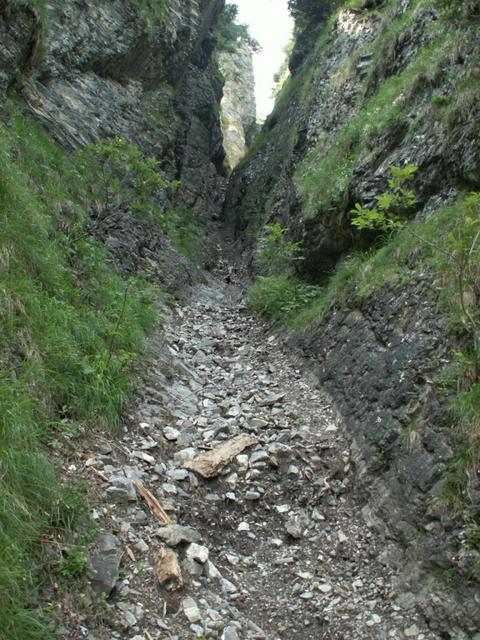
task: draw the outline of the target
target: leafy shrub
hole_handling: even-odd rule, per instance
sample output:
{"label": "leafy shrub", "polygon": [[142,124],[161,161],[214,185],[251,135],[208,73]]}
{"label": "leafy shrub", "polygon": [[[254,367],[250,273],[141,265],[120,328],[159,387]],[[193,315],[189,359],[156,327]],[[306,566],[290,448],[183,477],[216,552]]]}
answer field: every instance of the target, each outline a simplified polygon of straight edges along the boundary
{"label": "leafy shrub", "polygon": [[306,307],[319,296],[320,291],[319,287],[300,282],[292,276],[285,275],[260,277],[248,291],[248,305],[255,311],[270,317],[278,318],[288,322],[293,322],[296,314]]}
{"label": "leafy shrub", "polygon": [[394,166],[390,167],[392,178],[388,181],[389,191],[382,194],[376,197],[378,205],[376,209],[368,209],[357,203],[351,212],[354,216],[350,223],[360,229],[378,229],[389,232],[397,230],[403,227],[406,221],[405,215],[409,212],[416,203],[416,199],[413,191],[405,188],[403,183],[414,180],[417,167],[408,164],[404,169]]}
{"label": "leafy shrub", "polygon": [[88,559],[82,549],[76,546],[72,546],[65,551],[62,557],[62,559],[59,565],[59,572],[62,578],[69,579],[84,575],[88,572],[90,566]]}
{"label": "leafy shrub", "polygon": [[[170,221],[169,213],[159,205],[157,195],[163,190],[170,188],[176,188],[180,183],[176,181],[167,182],[161,175],[158,168],[158,161],[153,156],[145,158],[139,147],[120,138],[114,138],[102,141],[94,145],[89,145],[81,152],[80,156],[84,169],[90,171],[92,182],[97,187],[96,194],[101,204],[101,209],[99,213],[99,221],[103,221],[114,212],[114,204],[119,201],[130,206],[134,213],[141,217],[151,216],[162,228],[166,228]],[[96,181],[93,176],[99,176]]]}
{"label": "leafy shrub", "polygon": [[281,273],[290,272],[295,262],[304,259],[301,254],[302,248],[302,243],[287,239],[289,228],[284,228],[278,223],[273,223],[264,226],[264,233],[260,239],[258,252],[259,256],[259,263],[268,273],[277,275]]}
{"label": "leafy shrub", "polygon": [[303,259],[301,252],[302,243],[287,239],[288,229],[283,227],[278,223],[266,224],[259,246],[259,262],[269,275],[258,278],[248,292],[248,303],[253,310],[268,316],[280,318],[285,321],[290,322],[298,312],[309,304],[320,295],[320,288],[300,281],[294,274],[293,269],[295,262]]}

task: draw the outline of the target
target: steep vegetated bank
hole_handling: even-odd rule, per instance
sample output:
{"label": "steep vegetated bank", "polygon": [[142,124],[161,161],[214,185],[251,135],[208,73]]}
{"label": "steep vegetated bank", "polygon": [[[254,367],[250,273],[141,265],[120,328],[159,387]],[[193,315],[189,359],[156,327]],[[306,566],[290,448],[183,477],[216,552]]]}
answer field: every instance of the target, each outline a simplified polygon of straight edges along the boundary
{"label": "steep vegetated bank", "polygon": [[37,582],[31,556],[42,534],[55,536],[56,531],[73,525],[73,520],[82,513],[79,491],[60,486],[46,452],[46,445],[77,437],[96,424],[114,427],[132,385],[132,363],[142,349],[142,335],[154,320],[153,289],[139,278],[124,279],[107,263],[104,247],[84,233],[89,182],[77,163],[53,143],[38,125],[16,114],[1,129],[1,188],[0,199],[2,216],[1,243],[1,337],[0,392],[2,403],[1,488],[0,621],[4,637],[44,637],[33,609],[31,590]]}
{"label": "steep vegetated bank", "polygon": [[7,639],[51,638],[52,623],[37,597],[44,560],[50,568],[49,584],[85,571],[87,566],[73,522],[85,517],[85,501],[77,486],[63,486],[51,461],[51,452],[61,449],[74,456],[72,447],[94,427],[115,428],[131,391],[136,358],[144,350],[143,335],[157,320],[158,297],[164,292],[180,295],[214,258],[213,243],[208,241],[208,221],[219,214],[225,170],[219,112],[223,81],[212,59],[214,26],[223,5],[221,0],[204,0],[187,3],[171,0],[118,0],[103,2],[0,1],[0,394],[2,410],[0,457],[0,636]]}
{"label": "steep vegetated bank", "polygon": [[337,402],[352,432],[358,476],[366,498],[365,517],[370,526],[384,527],[403,549],[388,560],[403,568],[404,582],[434,630],[446,637],[467,638],[478,632],[479,525],[478,426],[480,384],[478,377],[480,251],[478,30],[480,10],[477,2],[446,3],[439,0],[356,0],[342,3],[291,2],[297,17],[297,35],[290,62],[291,75],[278,97],[275,108],[246,158],[232,175],[224,214],[258,279],[250,293],[251,306],[294,327],[289,339],[299,348]]}

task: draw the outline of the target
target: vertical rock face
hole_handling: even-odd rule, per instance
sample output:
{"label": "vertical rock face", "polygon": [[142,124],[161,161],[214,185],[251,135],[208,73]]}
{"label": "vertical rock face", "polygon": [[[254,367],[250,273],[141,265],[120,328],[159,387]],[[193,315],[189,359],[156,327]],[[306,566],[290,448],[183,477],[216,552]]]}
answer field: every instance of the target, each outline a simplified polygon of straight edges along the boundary
{"label": "vertical rock face", "polygon": [[221,106],[221,120],[226,160],[229,169],[233,169],[246,154],[256,131],[256,119],[255,84],[251,49],[244,43],[239,43],[236,51],[224,51],[219,55],[220,69],[225,81]]}
{"label": "vertical rock face", "polygon": [[208,212],[212,205],[210,195],[215,188],[223,162],[222,138],[217,113],[222,90],[222,80],[211,60],[214,43],[212,32],[223,0],[199,0],[150,3],[143,0],[72,0],[51,2],[41,11],[33,4],[3,0],[0,4],[0,92],[10,86],[20,97],[23,110],[38,119],[61,145],[75,148],[111,136],[118,136],[138,144],[148,153],[157,156],[167,176],[184,181],[178,199],[181,205]]}
{"label": "vertical rock face", "polygon": [[[212,54],[215,46],[214,28],[224,5],[224,0],[55,0],[50,3],[7,0],[0,0],[0,116],[7,101],[7,91],[15,96],[17,106],[25,114],[39,121],[59,144],[73,150],[109,137],[119,137],[140,146],[144,153],[155,157],[166,180],[178,180],[181,185],[163,198],[162,208],[188,214],[200,227],[221,212],[226,171],[219,114],[223,80]],[[129,210],[122,210],[95,227],[95,234],[105,243],[123,273],[133,273],[140,267],[167,287],[177,290],[189,279],[191,270],[174,257],[165,236],[155,225],[140,221]],[[203,265],[213,259],[214,246],[206,241],[201,252]]]}

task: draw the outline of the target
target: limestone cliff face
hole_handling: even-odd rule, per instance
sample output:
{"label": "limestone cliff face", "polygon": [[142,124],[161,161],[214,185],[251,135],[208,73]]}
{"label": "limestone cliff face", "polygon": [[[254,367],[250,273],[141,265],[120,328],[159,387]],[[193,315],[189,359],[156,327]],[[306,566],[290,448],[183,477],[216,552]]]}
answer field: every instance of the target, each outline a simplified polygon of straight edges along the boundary
{"label": "limestone cliff face", "polygon": [[245,155],[249,148],[256,130],[256,119],[255,84],[251,49],[244,43],[240,43],[235,51],[224,51],[219,55],[220,69],[225,81],[221,106],[221,122],[228,169],[233,169]]}
{"label": "limestone cliff face", "polygon": [[[442,16],[443,3],[417,0],[363,2],[340,12],[327,23],[311,25],[293,56],[292,75],[250,153],[231,177],[224,216],[239,242],[243,242],[245,258],[256,272],[256,238],[264,224],[277,221],[291,230],[292,238],[304,242],[305,259],[299,266],[299,274],[313,283],[323,283],[350,252],[371,247],[373,238],[356,232],[351,223],[351,210],[356,202],[375,207],[375,196],[386,191],[391,166],[415,165],[419,168],[414,185],[418,221],[427,218],[462,190],[480,189],[478,70],[478,30],[473,15],[457,29]],[[404,550],[384,560],[405,567],[404,579],[412,594],[410,605],[404,598],[400,606],[407,608],[416,600],[439,637],[469,638],[479,631],[479,606],[473,574],[475,551],[460,541],[466,530],[456,517],[449,518],[439,506],[446,479],[461,450],[439,391],[439,379],[453,357],[455,338],[446,317],[437,308],[443,285],[433,279],[428,269],[419,267],[413,254],[401,279],[391,280],[383,273],[371,293],[359,295],[354,287],[340,293],[316,321],[290,338],[339,406],[349,426],[359,483],[365,493],[365,517],[368,524],[386,531]],[[454,599],[442,589],[442,575],[451,571],[461,576]],[[473,512],[478,512],[478,478],[472,481]]]}
{"label": "limestone cliff face", "polygon": [[[0,5],[0,103],[4,101],[7,90],[17,96],[19,108],[42,123],[58,143],[74,149],[110,136],[118,136],[140,145],[147,154],[156,156],[167,179],[181,180],[181,186],[165,206],[188,210],[205,220],[218,214],[221,204],[220,196],[224,170],[224,155],[218,110],[223,81],[212,59],[215,22],[223,6],[223,0],[172,0],[152,3],[142,0],[81,0],[55,1],[47,4],[1,0]],[[114,217],[100,233],[125,271],[134,271],[143,251],[158,256],[161,239],[153,228],[143,229],[125,216]],[[157,276],[164,272],[165,264],[159,264]]]}

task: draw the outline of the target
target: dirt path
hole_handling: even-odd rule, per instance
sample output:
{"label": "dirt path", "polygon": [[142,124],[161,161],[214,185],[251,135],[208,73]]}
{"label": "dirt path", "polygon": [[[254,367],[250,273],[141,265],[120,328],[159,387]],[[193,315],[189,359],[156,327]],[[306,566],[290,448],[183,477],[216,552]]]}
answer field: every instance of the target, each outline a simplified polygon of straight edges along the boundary
{"label": "dirt path", "polygon": [[[151,339],[153,356],[122,440],[101,443],[85,462],[84,473],[95,480],[100,501],[93,514],[101,531],[99,552],[94,560],[98,571],[96,589],[113,591],[101,611],[65,620],[64,638],[149,640],[153,638],[188,639],[193,638],[310,640],[315,639],[379,639],[398,638],[435,639],[412,609],[398,607],[394,576],[388,570],[387,556],[393,550],[362,521],[360,497],[356,496],[348,443],[339,420],[328,399],[308,376],[303,375],[282,349],[279,339],[248,314],[238,294],[229,292],[219,281],[201,289],[193,303],[173,315],[165,328],[168,342],[159,334]],[[243,434],[256,440],[209,480],[185,468],[197,456]],[[155,496],[174,525],[162,527],[162,515],[153,514],[133,483],[137,480]],[[174,572],[163,586],[158,585],[168,571]]]}

